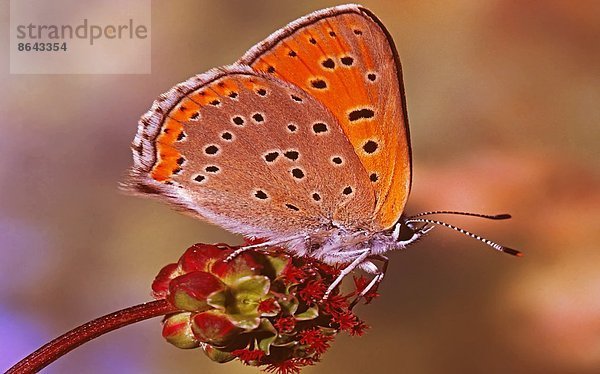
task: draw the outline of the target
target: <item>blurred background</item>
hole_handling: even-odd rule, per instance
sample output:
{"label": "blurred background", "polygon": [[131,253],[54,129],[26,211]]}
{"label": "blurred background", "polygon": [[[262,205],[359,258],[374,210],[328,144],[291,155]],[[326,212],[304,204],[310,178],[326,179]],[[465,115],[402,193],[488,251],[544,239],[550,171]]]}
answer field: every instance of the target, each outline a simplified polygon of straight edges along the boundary
{"label": "blurred background", "polygon": [[[395,39],[403,63],[414,154],[413,191],[406,211],[451,209],[489,213],[511,212],[514,219],[500,223],[452,216],[449,221],[527,253],[520,259],[496,253],[478,242],[442,228],[405,252],[392,253],[388,274],[380,289],[381,297],[371,305],[359,307],[358,312],[372,327],[363,338],[339,337],[321,363],[305,373],[597,373],[600,368],[600,46],[600,3],[592,1],[383,1],[362,2],[380,16]],[[160,93],[193,75],[235,61],[249,47],[289,21],[319,8],[341,4],[335,1],[180,1],[152,2],[152,75],[8,75],[8,52],[1,58],[0,130],[0,370],[6,368],[47,341],[84,322],[117,309],[149,300],[151,280],[163,265],[176,261],[188,246],[197,242],[239,242],[239,238],[171,210],[162,203],[121,194],[116,188],[131,163],[129,145],[136,131],[136,122]],[[181,351],[162,340],[157,318],[109,334],[74,351],[46,369],[47,373],[85,372],[90,373],[253,373],[257,370],[234,363],[220,365],[209,361],[201,351]],[[8,33],[8,0],[0,4],[2,31]],[[1,50],[8,51],[8,37],[0,38]]]}

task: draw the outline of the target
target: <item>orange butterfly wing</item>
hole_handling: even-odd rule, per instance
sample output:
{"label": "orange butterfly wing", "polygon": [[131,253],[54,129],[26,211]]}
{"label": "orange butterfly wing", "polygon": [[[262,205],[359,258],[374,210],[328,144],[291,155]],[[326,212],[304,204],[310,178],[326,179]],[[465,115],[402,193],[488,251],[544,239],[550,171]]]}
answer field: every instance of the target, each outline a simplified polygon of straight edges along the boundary
{"label": "orange butterfly wing", "polygon": [[370,177],[377,199],[374,214],[374,224],[382,229],[391,227],[402,214],[410,190],[411,178],[411,156],[407,114],[399,58],[391,36],[379,20],[367,9],[352,4],[318,11],[291,23],[251,49],[238,62],[249,65],[255,70],[271,74],[285,81],[293,83],[322,102],[337,118]]}

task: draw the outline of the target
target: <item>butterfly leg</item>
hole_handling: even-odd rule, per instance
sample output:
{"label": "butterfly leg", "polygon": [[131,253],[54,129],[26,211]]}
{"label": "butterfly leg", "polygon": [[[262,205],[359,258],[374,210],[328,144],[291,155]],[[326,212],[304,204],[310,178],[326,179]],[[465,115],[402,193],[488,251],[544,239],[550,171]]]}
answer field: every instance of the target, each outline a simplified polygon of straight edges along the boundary
{"label": "butterfly leg", "polygon": [[365,260],[369,255],[371,249],[367,248],[359,252],[360,254],[351,264],[342,269],[339,275],[334,281],[328,288],[323,297],[323,300],[326,300],[331,292],[338,286],[345,276],[351,272]]}
{"label": "butterfly leg", "polygon": [[415,230],[413,234],[409,239],[405,240],[401,240],[397,241],[397,247],[400,249],[406,248],[407,246],[416,242],[431,231],[434,227],[434,226],[425,225],[417,229],[411,226],[408,227]]}
{"label": "butterfly leg", "polygon": [[357,296],[351,303],[349,307],[351,309],[370,291],[375,287],[376,288],[380,284],[384,277],[387,271],[389,260],[386,256],[379,255],[369,257],[369,259],[377,260],[382,261],[383,264],[381,270],[377,270],[375,277],[371,281]]}
{"label": "butterfly leg", "polygon": [[261,243],[245,246],[243,246],[237,249],[228,256],[227,257],[224,262],[229,262],[238,256],[242,253],[249,250],[253,250],[260,249],[265,247],[276,246],[280,245],[286,242],[287,240],[285,241],[269,241]]}

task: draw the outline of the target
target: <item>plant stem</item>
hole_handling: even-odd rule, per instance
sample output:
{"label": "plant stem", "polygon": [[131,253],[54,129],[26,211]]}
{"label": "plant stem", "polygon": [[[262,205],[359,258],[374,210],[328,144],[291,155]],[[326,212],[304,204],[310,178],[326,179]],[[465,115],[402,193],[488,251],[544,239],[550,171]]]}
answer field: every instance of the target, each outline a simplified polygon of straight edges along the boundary
{"label": "plant stem", "polygon": [[46,344],[20,361],[7,371],[5,374],[17,374],[36,373],[68,352],[85,343],[104,334],[119,328],[147,319],[172,313],[179,310],[163,299],[141,304],[123,309],[106,315],[86,323],[68,332]]}

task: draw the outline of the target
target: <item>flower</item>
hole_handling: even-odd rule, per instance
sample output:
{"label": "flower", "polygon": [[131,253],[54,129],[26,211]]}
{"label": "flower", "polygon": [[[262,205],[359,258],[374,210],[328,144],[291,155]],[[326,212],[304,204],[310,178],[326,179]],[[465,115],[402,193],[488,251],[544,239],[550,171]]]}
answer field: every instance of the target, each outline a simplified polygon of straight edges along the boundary
{"label": "flower", "polygon": [[282,317],[278,318],[274,325],[278,332],[283,334],[291,332],[294,328],[296,324],[296,320],[293,316],[289,316],[287,317]]}
{"label": "flower", "polygon": [[315,328],[313,329],[307,330],[300,332],[299,336],[300,336],[299,342],[301,344],[308,345],[307,350],[313,352],[317,357],[324,353],[330,347],[329,342],[334,339],[332,336],[328,336],[323,333],[319,328]]}
{"label": "flower", "polygon": [[318,302],[323,299],[327,288],[325,284],[322,280],[318,279],[319,280],[314,280],[308,281],[304,287],[299,292],[299,296],[305,300],[313,304]]}
{"label": "flower", "polygon": [[275,298],[269,298],[261,301],[260,302],[258,306],[258,312],[262,314],[260,315],[267,316],[273,316],[277,315],[280,309],[281,309],[278,304]]}
{"label": "flower", "polygon": [[286,374],[299,373],[302,367],[315,364],[329,348],[335,337],[341,331],[345,331],[351,335],[362,335],[367,326],[351,309],[349,299],[357,296],[367,283],[363,278],[355,279],[356,289],[347,295],[342,295],[336,286],[325,300],[325,292],[339,274],[339,269],[309,258],[293,258],[276,248],[260,251],[248,250],[229,260],[225,260],[238,248],[222,244],[196,244],[188,249],[177,263],[166,265],[156,277],[152,287],[154,296],[159,299],[166,299],[181,311],[167,316],[163,322],[163,337],[172,344],[183,349],[200,348],[213,361],[222,363],[237,359],[244,364],[261,367],[267,372]]}
{"label": "flower", "polygon": [[291,359],[276,363],[268,364],[264,371],[268,373],[285,374],[300,374],[302,366],[307,366],[312,364],[312,362],[309,364],[301,360],[297,359]]}
{"label": "flower", "polygon": [[258,361],[263,358],[265,354],[264,351],[260,350],[238,349],[240,350],[235,350],[231,353],[238,358],[247,365],[254,361]]}

